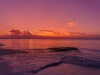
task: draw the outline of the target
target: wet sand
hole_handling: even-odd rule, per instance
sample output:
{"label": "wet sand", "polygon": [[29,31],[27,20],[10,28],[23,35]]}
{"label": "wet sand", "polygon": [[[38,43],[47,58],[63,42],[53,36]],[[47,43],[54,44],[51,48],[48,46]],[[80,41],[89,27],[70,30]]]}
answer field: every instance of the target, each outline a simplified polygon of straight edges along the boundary
{"label": "wet sand", "polygon": [[69,64],[62,64],[56,67],[51,67],[47,69],[41,71],[34,75],[100,75],[100,69],[94,68],[90,68],[78,66]]}
{"label": "wet sand", "polygon": [[[63,64],[61,65],[60,65],[56,67],[51,67],[47,69],[41,71],[36,74],[31,74],[34,75],[100,75],[100,69],[92,68],[88,68],[74,65],[68,64]],[[0,62],[0,75],[26,75],[24,74],[12,73],[11,67],[9,66],[7,62]]]}

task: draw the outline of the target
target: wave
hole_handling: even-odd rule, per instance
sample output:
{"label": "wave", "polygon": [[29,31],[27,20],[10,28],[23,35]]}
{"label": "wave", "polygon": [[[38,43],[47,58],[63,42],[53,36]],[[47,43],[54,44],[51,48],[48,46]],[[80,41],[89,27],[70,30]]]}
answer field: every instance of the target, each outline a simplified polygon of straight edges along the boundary
{"label": "wave", "polygon": [[84,48],[80,48],[80,50],[85,50],[95,52],[100,52],[100,49],[94,49]]}
{"label": "wave", "polygon": [[[39,72],[45,69],[52,67],[58,66],[65,63],[66,64],[71,64],[81,66],[93,68],[97,68],[100,69],[100,59],[96,59],[92,57],[90,56],[92,55],[88,55],[81,52],[72,52],[74,53],[70,52],[69,54],[64,57],[63,57],[57,62],[55,62],[50,64],[46,64],[46,65],[41,67],[36,70],[31,70],[30,72],[34,74]],[[70,53],[71,53],[71,54],[70,55]]]}
{"label": "wave", "polygon": [[95,59],[91,58],[80,57],[76,56],[67,56],[63,58],[60,60],[64,63],[77,65],[89,67],[96,68],[100,68],[100,60]]}

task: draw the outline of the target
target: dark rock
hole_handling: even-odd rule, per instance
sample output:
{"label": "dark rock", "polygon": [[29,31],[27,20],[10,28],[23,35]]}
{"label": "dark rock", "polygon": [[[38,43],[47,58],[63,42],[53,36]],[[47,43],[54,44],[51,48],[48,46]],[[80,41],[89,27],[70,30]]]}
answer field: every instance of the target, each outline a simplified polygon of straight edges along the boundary
{"label": "dark rock", "polygon": [[20,53],[27,53],[27,51],[16,50],[10,49],[6,49],[0,48],[0,56],[5,55],[13,54]]}
{"label": "dark rock", "polygon": [[64,51],[79,51],[78,48],[74,47],[57,47],[55,48],[48,48],[48,50],[57,51],[61,52]]}

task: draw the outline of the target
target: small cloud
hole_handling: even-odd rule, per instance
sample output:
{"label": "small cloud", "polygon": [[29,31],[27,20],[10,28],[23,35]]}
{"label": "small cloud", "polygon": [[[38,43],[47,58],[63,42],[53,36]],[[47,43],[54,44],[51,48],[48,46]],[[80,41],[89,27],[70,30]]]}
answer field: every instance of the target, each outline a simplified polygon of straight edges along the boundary
{"label": "small cloud", "polygon": [[86,33],[78,32],[69,32],[69,34],[74,35],[88,35]]}
{"label": "small cloud", "polygon": [[55,32],[52,30],[39,30],[37,31],[44,32]]}
{"label": "small cloud", "polygon": [[67,23],[67,26],[77,26],[78,25],[77,22],[71,22]]}

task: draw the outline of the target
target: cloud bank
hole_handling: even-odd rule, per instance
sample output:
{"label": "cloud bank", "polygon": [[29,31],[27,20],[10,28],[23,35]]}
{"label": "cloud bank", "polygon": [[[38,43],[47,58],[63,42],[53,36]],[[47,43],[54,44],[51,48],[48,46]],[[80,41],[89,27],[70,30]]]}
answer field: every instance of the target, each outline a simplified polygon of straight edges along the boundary
{"label": "cloud bank", "polygon": [[16,29],[12,29],[9,31],[11,35],[32,35],[34,34],[30,31],[23,31]]}
{"label": "cloud bank", "polygon": [[[78,39],[100,39],[100,35],[92,34],[88,34],[81,32],[71,32],[63,31],[51,30],[47,29],[41,30],[37,30],[37,33],[29,31],[22,30],[16,29],[12,29],[8,31],[10,32],[8,33],[11,33],[6,35],[0,36],[0,38],[7,38],[5,39],[10,38],[10,39],[13,38],[17,39],[15,38],[21,39],[19,38],[24,39],[32,38],[30,39],[39,38],[41,39],[42,38],[51,38],[49,39],[53,38],[57,39],[56,38],[68,39],[66,38],[71,39],[71,38]],[[36,34],[33,34],[34,33]]]}

